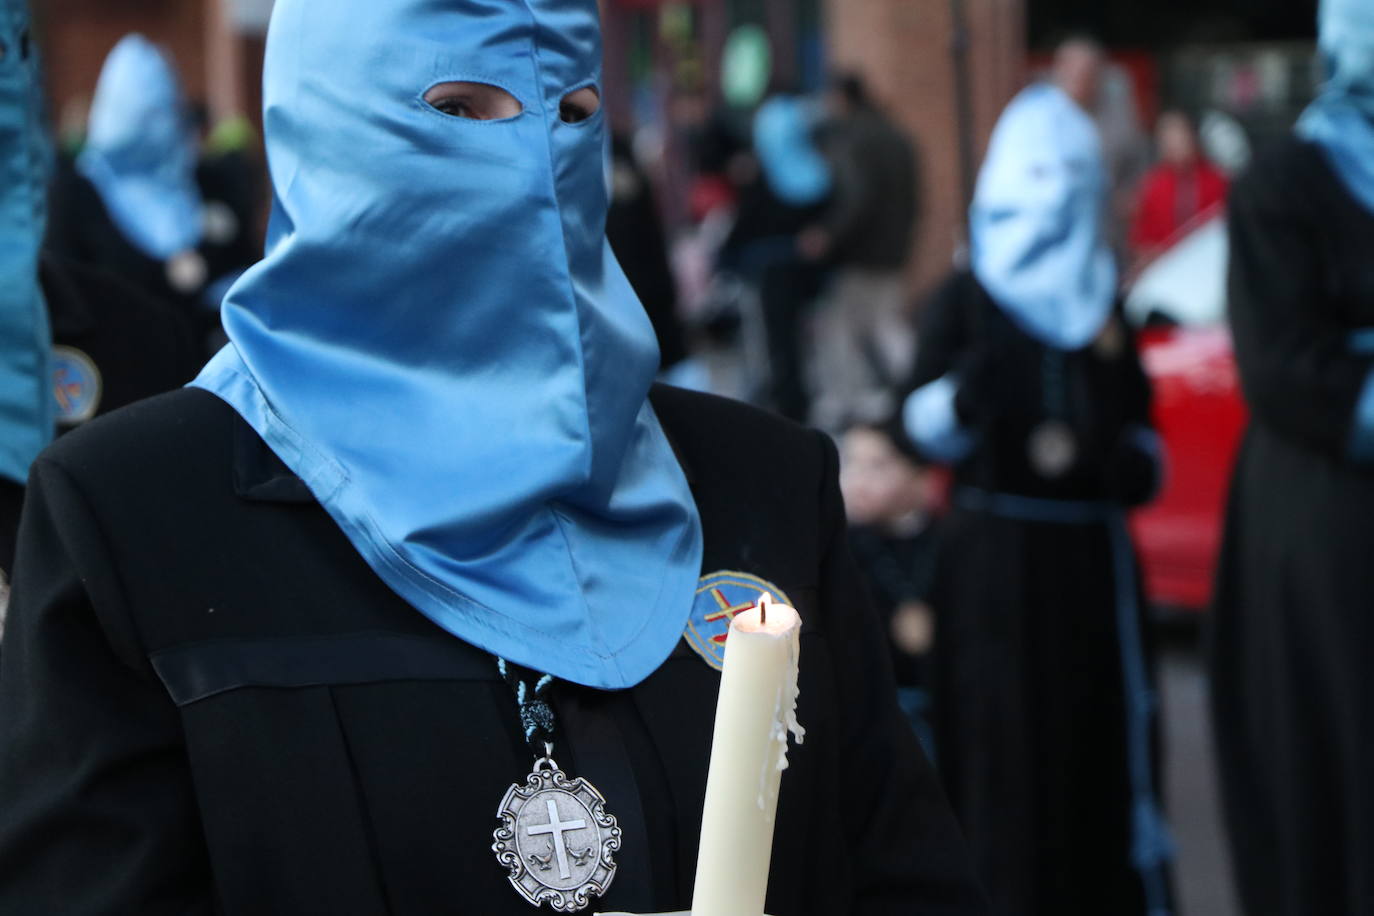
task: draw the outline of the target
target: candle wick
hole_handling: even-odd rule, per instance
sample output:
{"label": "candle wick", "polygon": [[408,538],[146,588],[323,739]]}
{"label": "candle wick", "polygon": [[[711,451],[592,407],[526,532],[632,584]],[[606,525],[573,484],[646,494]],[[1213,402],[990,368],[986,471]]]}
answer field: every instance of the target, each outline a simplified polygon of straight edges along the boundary
{"label": "candle wick", "polygon": [[765,592],[761,597],[759,606],[760,608],[760,621],[761,625],[767,625],[767,611],[771,596]]}

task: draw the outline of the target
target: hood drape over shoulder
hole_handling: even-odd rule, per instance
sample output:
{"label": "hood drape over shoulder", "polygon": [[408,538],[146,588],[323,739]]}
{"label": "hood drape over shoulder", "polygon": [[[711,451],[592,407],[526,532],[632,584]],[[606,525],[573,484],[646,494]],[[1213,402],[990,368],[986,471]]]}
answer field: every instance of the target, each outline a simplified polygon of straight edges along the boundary
{"label": "hood drape over shoulder", "polygon": [[[623,689],[649,676],[670,654],[688,620],[702,557],[700,521],[687,482],[646,396],[659,363],[652,327],[605,241],[604,119],[600,113],[577,124],[560,120],[561,99],[600,80],[600,29],[596,0],[278,0],[270,27],[265,76],[265,133],[275,198],[266,257],[231,289],[222,310],[230,343],[194,382],[230,402],[309,487],[375,572],[409,603],[457,637],[514,662],[588,686]],[[504,120],[476,121],[445,115],[423,100],[429,88],[454,80],[495,85],[519,100],[521,112]]]}

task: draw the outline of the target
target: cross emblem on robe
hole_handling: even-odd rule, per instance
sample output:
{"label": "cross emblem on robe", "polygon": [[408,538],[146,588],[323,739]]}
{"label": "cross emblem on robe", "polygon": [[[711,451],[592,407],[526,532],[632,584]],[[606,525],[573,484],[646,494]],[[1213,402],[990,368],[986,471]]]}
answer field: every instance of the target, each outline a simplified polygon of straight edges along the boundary
{"label": "cross emblem on robe", "polygon": [[757,606],[757,601],[752,600],[732,606],[720,589],[711,589],[712,596],[720,607],[719,611],[705,615],[704,620],[710,622],[724,619],[727,623],[727,631],[710,637],[714,643],[725,644],[728,634],[728,622],[741,613]]}
{"label": "cross emblem on robe", "polygon": [[545,825],[536,825],[527,827],[527,833],[532,836],[551,834],[561,879],[568,880],[571,876],[564,833],[585,828],[587,824],[583,818],[564,822],[560,820],[555,800],[546,798],[549,823]]}

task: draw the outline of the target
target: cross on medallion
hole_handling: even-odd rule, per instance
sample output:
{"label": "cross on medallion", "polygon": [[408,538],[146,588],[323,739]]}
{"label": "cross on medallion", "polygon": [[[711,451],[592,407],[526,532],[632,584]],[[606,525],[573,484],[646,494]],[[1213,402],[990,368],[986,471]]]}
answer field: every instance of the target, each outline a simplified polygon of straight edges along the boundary
{"label": "cross on medallion", "polygon": [[566,880],[571,877],[566,846],[563,833],[586,828],[585,819],[580,819],[564,822],[560,820],[555,800],[546,798],[549,824],[527,827],[527,833],[532,836],[551,834],[561,879]]}

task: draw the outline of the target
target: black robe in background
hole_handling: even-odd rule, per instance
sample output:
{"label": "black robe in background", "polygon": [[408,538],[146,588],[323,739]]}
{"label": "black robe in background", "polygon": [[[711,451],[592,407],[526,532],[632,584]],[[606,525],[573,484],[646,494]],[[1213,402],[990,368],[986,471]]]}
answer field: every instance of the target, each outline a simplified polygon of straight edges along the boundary
{"label": "black robe in background", "polygon": [[[998,916],[1131,916],[1146,913],[1145,881],[1131,863],[1133,828],[1122,639],[1144,644],[1133,558],[1117,524],[1098,514],[1149,495],[1156,469],[1130,446],[1132,430],[1149,429],[1150,391],[1128,330],[1115,317],[1097,344],[1071,354],[1049,349],[1016,328],[969,274],[957,274],[939,291],[924,313],[915,383],[920,386],[945,375],[979,380],[972,406],[980,444],[955,470],[954,506],[942,529],[942,552],[932,603],[938,609],[935,648],[934,712],[941,773]],[[1078,461],[1053,480],[1032,468],[1027,445],[1031,432],[1051,416],[1071,426],[1078,443]],[[1088,505],[1089,518],[1071,522],[1020,517],[1062,505],[1067,514]],[[1168,903],[1167,877],[1161,867],[1149,876],[1156,898]],[[1122,603],[1133,624],[1131,633],[1117,627]],[[1113,564],[1125,557],[1121,584]],[[1120,585],[1132,599],[1119,603]],[[1014,503],[1006,512],[991,501]]]}
{"label": "black robe in background", "polygon": [[1353,344],[1351,333],[1374,326],[1374,217],[1353,200],[1316,147],[1291,137],[1258,159],[1232,190],[1230,308],[1238,364],[1252,417],[1235,472],[1215,606],[1212,657],[1214,711],[1224,802],[1242,900],[1252,916],[1341,916],[1374,913],[1374,609],[1374,467],[1352,461],[1349,452],[1359,394],[1374,366],[1374,351]]}
{"label": "black robe in background", "polygon": [[898,687],[925,689],[929,687],[928,654],[910,655],[892,642],[893,621],[902,605],[918,603],[929,605],[940,549],[939,521],[930,518],[916,531],[898,534],[873,526],[852,526],[849,531],[850,547],[868,588],[888,639],[894,674]]}
{"label": "black robe in background", "polygon": [[147,297],[173,306],[192,322],[206,358],[221,344],[218,304],[205,301],[223,279],[257,262],[261,252],[251,189],[252,175],[231,178],[237,169],[250,169],[249,163],[222,157],[203,164],[197,178],[207,210],[217,215],[218,231],[204,238],[195,250],[205,264],[204,282],[182,289],[171,281],[168,263],[151,257],[132,244],[115,224],[95,186],[68,162],[61,163],[52,191],[46,248],[64,261],[112,274]]}
{"label": "black robe in background", "polygon": [[[94,369],[95,379],[84,379],[91,418],[188,383],[198,372],[202,362],[191,321],[172,307],[150,297],[105,272],[64,262],[45,252],[40,265],[40,278],[55,347],[73,351]],[[21,509],[24,501],[24,485],[0,479],[0,575],[7,576],[12,569]],[[63,434],[81,423],[77,420],[67,421],[59,409],[56,432]]]}
{"label": "black robe in background", "polygon": [[688,356],[686,335],[677,311],[677,290],[669,259],[668,247],[650,179],[638,165],[628,142],[617,134],[612,143],[612,194],[606,222],[606,236],[620,264],[652,323],[660,352],[660,370],[670,369]]}

